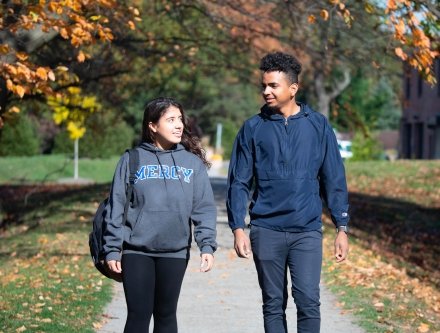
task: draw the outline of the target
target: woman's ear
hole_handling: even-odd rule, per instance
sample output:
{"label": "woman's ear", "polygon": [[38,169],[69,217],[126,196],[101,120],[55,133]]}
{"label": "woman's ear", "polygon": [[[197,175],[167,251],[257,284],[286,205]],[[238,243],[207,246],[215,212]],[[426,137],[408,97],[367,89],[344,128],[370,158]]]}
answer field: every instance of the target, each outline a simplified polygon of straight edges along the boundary
{"label": "woman's ear", "polygon": [[148,125],[150,130],[155,133],[156,133],[157,129],[157,127],[154,123],[150,122]]}

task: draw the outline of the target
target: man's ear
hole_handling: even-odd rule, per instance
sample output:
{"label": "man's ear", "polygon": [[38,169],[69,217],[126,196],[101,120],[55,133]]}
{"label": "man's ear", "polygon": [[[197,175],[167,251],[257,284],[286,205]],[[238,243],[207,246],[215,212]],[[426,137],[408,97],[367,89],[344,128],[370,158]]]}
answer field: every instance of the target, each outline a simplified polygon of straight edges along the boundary
{"label": "man's ear", "polygon": [[292,83],[289,88],[291,93],[291,95],[293,98],[296,94],[299,88],[299,84],[297,83]]}

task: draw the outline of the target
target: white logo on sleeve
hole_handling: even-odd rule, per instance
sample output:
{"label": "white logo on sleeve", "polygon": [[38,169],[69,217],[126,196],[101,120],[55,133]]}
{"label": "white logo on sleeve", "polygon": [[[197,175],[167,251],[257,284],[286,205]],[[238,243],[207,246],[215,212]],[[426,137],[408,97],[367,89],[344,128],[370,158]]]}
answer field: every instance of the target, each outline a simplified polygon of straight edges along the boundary
{"label": "white logo on sleeve", "polygon": [[347,217],[348,215],[348,213],[344,212],[342,213],[342,217]]}

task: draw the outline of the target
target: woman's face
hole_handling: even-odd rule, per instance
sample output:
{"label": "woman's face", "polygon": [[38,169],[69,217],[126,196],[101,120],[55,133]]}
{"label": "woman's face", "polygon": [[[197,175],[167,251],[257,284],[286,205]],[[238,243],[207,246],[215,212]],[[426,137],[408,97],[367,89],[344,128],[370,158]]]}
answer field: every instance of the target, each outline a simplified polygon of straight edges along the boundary
{"label": "woman's face", "polygon": [[154,133],[154,143],[157,147],[165,150],[169,149],[174,145],[181,142],[181,138],[183,133],[184,126],[181,112],[178,108],[174,106],[170,106],[160,118],[157,123],[150,122],[149,125],[150,131]]}

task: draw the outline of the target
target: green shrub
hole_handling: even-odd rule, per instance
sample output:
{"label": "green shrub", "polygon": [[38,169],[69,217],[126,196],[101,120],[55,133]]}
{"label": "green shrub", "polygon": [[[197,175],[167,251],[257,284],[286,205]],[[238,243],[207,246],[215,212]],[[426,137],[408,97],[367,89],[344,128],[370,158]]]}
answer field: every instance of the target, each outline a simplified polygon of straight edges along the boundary
{"label": "green shrub", "polygon": [[36,127],[32,120],[25,116],[26,115],[19,114],[5,123],[3,128],[0,133],[0,156],[30,156],[40,154],[40,142],[41,140],[37,134]]}
{"label": "green shrub", "polygon": [[375,137],[371,136],[364,135],[363,133],[356,133],[352,142],[352,148],[353,156],[349,161],[358,161],[377,160],[382,158],[383,152],[379,142]]}
{"label": "green shrub", "polygon": [[73,155],[74,146],[74,142],[69,137],[67,130],[63,129],[63,130],[56,134],[55,138],[54,139],[54,146],[51,152],[53,154],[71,154]]}

